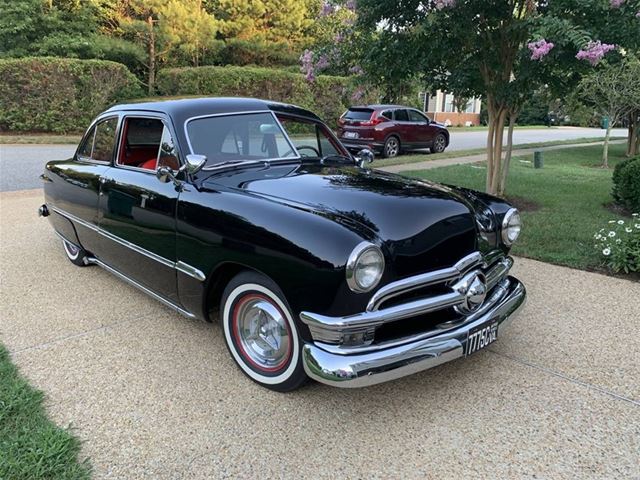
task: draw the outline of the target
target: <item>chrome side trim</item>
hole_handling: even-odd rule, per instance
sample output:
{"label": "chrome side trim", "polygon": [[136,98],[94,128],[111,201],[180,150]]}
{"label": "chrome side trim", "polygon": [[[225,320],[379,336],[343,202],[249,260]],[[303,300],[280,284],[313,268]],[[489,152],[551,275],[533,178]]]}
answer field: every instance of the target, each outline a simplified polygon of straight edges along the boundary
{"label": "chrome side trim", "polygon": [[77,223],[109,239],[161,264],[179,271],[201,282],[206,280],[206,275],[201,271],[196,268],[181,261],[175,262],[149,251],[133,243],[123,239],[105,230],[55,206],[51,205],[50,209],[72,221]]}
{"label": "chrome side trim", "polygon": [[524,304],[527,292],[521,282],[512,277],[508,277],[505,296],[488,311],[470,321],[425,339],[411,338],[409,342],[402,345],[386,348],[382,350],[351,355],[336,355],[325,350],[317,344],[306,343],[302,350],[303,366],[308,376],[319,382],[333,386],[345,388],[364,387],[392,380],[430,368],[463,356],[469,331],[484,324],[497,321],[500,332],[512,320],[516,313]]}
{"label": "chrome side trim", "polygon": [[178,261],[175,265],[176,270],[177,270],[202,282],[206,280],[206,277],[204,273],[196,268],[182,261]]}
{"label": "chrome side trim", "polygon": [[87,260],[89,264],[94,264],[99,266],[121,279],[142,291],[153,298],[179,313],[191,319],[196,318],[196,316],[190,312],[175,304],[169,300],[157,294],[151,290],[101,261],[90,256]]}
{"label": "chrome side trim", "polygon": [[459,260],[454,266],[410,277],[391,283],[380,288],[371,298],[366,309],[369,312],[376,311],[382,303],[398,295],[406,293],[416,289],[426,287],[434,284],[447,282],[456,279],[469,269],[482,263],[483,259],[482,255],[478,252],[474,252]]}

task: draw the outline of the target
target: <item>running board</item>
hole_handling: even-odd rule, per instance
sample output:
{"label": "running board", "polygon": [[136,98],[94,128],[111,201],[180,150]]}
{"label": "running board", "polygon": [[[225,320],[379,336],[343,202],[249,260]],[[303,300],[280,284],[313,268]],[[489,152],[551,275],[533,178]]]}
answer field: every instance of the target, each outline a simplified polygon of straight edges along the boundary
{"label": "running board", "polygon": [[135,287],[166,306],[188,318],[195,320],[196,316],[190,312],[180,307],[169,300],[157,294],[151,290],[101,261],[93,257],[85,257],[88,263],[97,265],[124,281]]}

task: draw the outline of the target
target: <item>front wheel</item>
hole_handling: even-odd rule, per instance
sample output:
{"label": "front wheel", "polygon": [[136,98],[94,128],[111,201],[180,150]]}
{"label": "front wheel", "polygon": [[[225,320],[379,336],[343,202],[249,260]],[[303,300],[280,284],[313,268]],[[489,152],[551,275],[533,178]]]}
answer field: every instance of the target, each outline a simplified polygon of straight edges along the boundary
{"label": "front wheel", "polygon": [[441,134],[438,134],[435,138],[432,146],[430,149],[432,153],[443,153],[447,145],[446,139],[445,135]]}
{"label": "front wheel", "polygon": [[67,257],[74,265],[79,266],[88,266],[87,256],[87,252],[80,247],[68,241],[63,239],[62,242],[65,253]]}
{"label": "front wheel", "polygon": [[301,342],[295,323],[285,298],[275,283],[265,276],[252,272],[244,272],[237,275],[229,284],[223,293],[220,310],[226,344],[233,358],[242,371],[250,378],[262,386],[277,391],[284,392],[294,390],[303,384],[307,378],[302,365]]}
{"label": "front wheel", "polygon": [[392,158],[397,156],[400,152],[400,142],[398,138],[394,136],[389,136],[385,142],[383,148],[383,156],[386,158]]}

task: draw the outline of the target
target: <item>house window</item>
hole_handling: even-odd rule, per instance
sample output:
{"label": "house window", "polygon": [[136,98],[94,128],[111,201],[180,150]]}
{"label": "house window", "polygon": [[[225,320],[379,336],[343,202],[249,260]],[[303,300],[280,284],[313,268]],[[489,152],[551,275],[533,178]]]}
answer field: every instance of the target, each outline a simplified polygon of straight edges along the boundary
{"label": "house window", "polygon": [[446,94],[445,97],[444,108],[444,112],[454,112],[455,110],[453,102],[454,102],[454,95],[452,94]]}
{"label": "house window", "polygon": [[465,113],[475,113],[475,99],[472,99],[468,101],[468,102],[465,109]]}

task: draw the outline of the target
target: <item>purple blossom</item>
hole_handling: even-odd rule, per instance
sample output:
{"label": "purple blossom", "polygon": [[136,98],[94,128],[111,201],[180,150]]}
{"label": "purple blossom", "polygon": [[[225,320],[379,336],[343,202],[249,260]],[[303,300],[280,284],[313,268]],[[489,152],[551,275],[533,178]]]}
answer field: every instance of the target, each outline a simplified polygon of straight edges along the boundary
{"label": "purple blossom", "polygon": [[352,11],[355,11],[356,9],[356,1],[354,0],[348,0],[345,5],[346,8]]}
{"label": "purple blossom", "polygon": [[577,53],[576,58],[580,60],[585,60],[589,61],[593,66],[597,65],[607,52],[613,50],[617,47],[612,44],[604,44],[599,41],[591,41],[581,50]]}
{"label": "purple blossom", "polygon": [[324,1],[320,14],[322,16],[328,16],[334,13],[335,9],[335,8],[331,3],[325,2]]}
{"label": "purple blossom", "polygon": [[349,68],[349,72],[355,75],[360,75],[364,73],[364,70],[358,65],[352,66],[354,67]]}
{"label": "purple blossom", "polygon": [[299,59],[301,63],[301,69],[300,67],[301,72],[305,74],[306,81],[313,82],[315,79],[314,67],[313,60],[313,55],[314,57],[313,51],[306,49],[305,50]]}
{"label": "purple blossom", "polygon": [[435,0],[434,3],[436,9],[441,10],[445,8],[454,7],[456,2],[456,0]]}
{"label": "purple blossom", "polygon": [[636,18],[640,18],[640,12],[639,10],[636,14]]}
{"label": "purple blossom", "polygon": [[540,40],[535,42],[528,43],[528,47],[531,52],[531,60],[539,60],[546,56],[555,45],[551,42],[547,42],[544,38]]}
{"label": "purple blossom", "polygon": [[315,65],[315,69],[320,70],[327,68],[330,64],[329,60],[327,56],[323,54],[318,59]]}
{"label": "purple blossom", "polygon": [[365,93],[363,88],[361,87],[357,87],[359,88],[356,88],[351,96],[351,100],[355,102],[359,101],[363,96],[364,94]]}
{"label": "purple blossom", "polygon": [[610,6],[613,8],[620,8],[623,3],[625,3],[625,0],[610,0]]}

